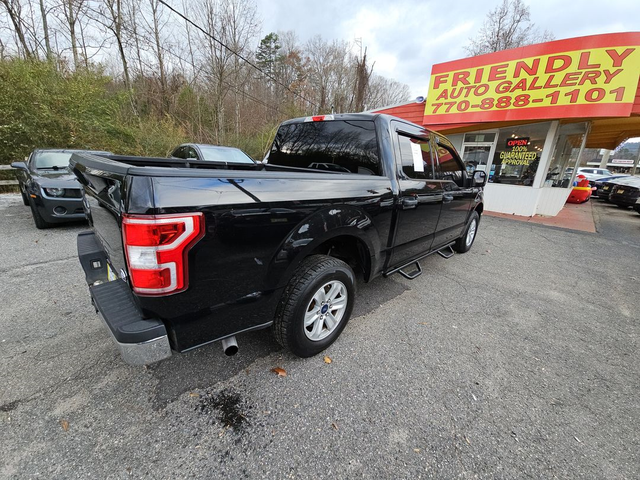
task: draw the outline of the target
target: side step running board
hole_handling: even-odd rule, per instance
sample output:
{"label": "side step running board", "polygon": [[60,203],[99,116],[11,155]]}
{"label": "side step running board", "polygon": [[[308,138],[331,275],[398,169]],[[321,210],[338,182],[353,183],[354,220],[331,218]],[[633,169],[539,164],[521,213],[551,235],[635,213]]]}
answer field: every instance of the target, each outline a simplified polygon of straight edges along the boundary
{"label": "side step running board", "polygon": [[[399,273],[407,279],[414,279],[423,273],[419,261],[436,252],[446,259],[451,258],[455,253],[452,247],[455,242],[451,242],[450,244],[446,245],[438,250],[434,250],[419,257],[407,263],[401,265],[383,273],[383,277],[388,277],[396,273]],[[415,270],[411,272],[405,272],[404,269],[413,265],[417,266]]]}
{"label": "side step running board", "polygon": [[448,245],[442,249],[437,252],[439,255],[446,259],[448,259],[455,255],[455,251],[453,249],[452,245]]}
{"label": "side step running board", "polygon": [[422,270],[419,262],[417,261],[415,262],[414,262],[416,269],[412,272],[407,273],[402,269],[398,270],[398,274],[399,273],[404,277],[410,280],[412,280],[416,278],[422,274]]}

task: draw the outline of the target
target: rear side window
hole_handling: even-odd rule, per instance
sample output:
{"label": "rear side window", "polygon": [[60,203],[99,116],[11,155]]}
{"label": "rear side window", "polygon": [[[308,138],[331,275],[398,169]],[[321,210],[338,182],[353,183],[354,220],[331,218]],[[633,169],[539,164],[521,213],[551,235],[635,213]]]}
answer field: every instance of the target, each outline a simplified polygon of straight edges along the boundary
{"label": "rear side window", "polygon": [[268,163],[275,165],[368,175],[382,175],[380,164],[374,121],[367,121],[332,120],[330,121],[297,123],[280,126],[269,154]]}
{"label": "rear side window", "polygon": [[172,157],[184,159],[186,158],[186,146],[181,146],[177,148],[176,148],[172,154],[171,155]]}
{"label": "rear side window", "polygon": [[414,179],[434,179],[434,162],[429,140],[412,138],[402,135],[398,135],[401,157],[402,172],[409,178]]}

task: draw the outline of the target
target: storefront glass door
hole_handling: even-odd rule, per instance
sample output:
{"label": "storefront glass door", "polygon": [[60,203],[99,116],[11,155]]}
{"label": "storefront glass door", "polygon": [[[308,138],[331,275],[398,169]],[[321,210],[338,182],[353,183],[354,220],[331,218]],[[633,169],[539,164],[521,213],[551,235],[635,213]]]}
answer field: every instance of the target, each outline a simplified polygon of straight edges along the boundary
{"label": "storefront glass door", "polygon": [[495,146],[495,142],[496,132],[484,132],[480,133],[475,133],[465,134],[461,152],[461,156],[468,173],[472,175],[475,170],[480,170],[486,172],[490,175],[489,170],[493,153]]}

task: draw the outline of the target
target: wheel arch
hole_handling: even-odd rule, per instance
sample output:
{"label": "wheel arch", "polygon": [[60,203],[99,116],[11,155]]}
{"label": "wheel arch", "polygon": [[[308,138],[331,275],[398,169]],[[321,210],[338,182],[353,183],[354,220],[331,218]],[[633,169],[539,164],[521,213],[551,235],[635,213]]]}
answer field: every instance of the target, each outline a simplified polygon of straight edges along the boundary
{"label": "wheel arch", "polygon": [[364,240],[360,237],[355,235],[351,233],[337,235],[327,238],[310,252],[306,256],[318,254],[322,254],[342,260],[349,264],[355,270],[360,270],[363,274],[366,282],[370,279],[372,270],[372,264],[370,248]]}
{"label": "wheel arch", "polygon": [[362,272],[366,282],[373,277],[378,266],[381,247],[378,233],[370,216],[360,208],[342,205],[324,209],[311,215],[297,225],[280,245],[270,262],[268,277],[270,283],[278,288],[285,286],[304,259],[314,254],[324,254],[343,260]]}

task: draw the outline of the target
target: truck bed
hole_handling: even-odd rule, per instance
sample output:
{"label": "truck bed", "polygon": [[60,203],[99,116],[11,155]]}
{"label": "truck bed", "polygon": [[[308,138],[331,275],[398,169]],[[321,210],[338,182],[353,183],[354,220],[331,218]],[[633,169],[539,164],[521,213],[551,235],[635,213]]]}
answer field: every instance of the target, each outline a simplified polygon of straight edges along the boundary
{"label": "truck bed", "polygon": [[212,177],[225,176],[237,176],[237,172],[272,172],[279,174],[287,172],[294,173],[344,175],[344,173],[308,168],[300,168],[259,163],[253,165],[243,164],[172,158],[113,155],[104,155],[98,156],[82,153],[77,153],[72,156],[70,163],[72,169],[81,160],[82,164],[94,168],[103,168],[107,164],[110,172],[125,175],[166,176]]}

